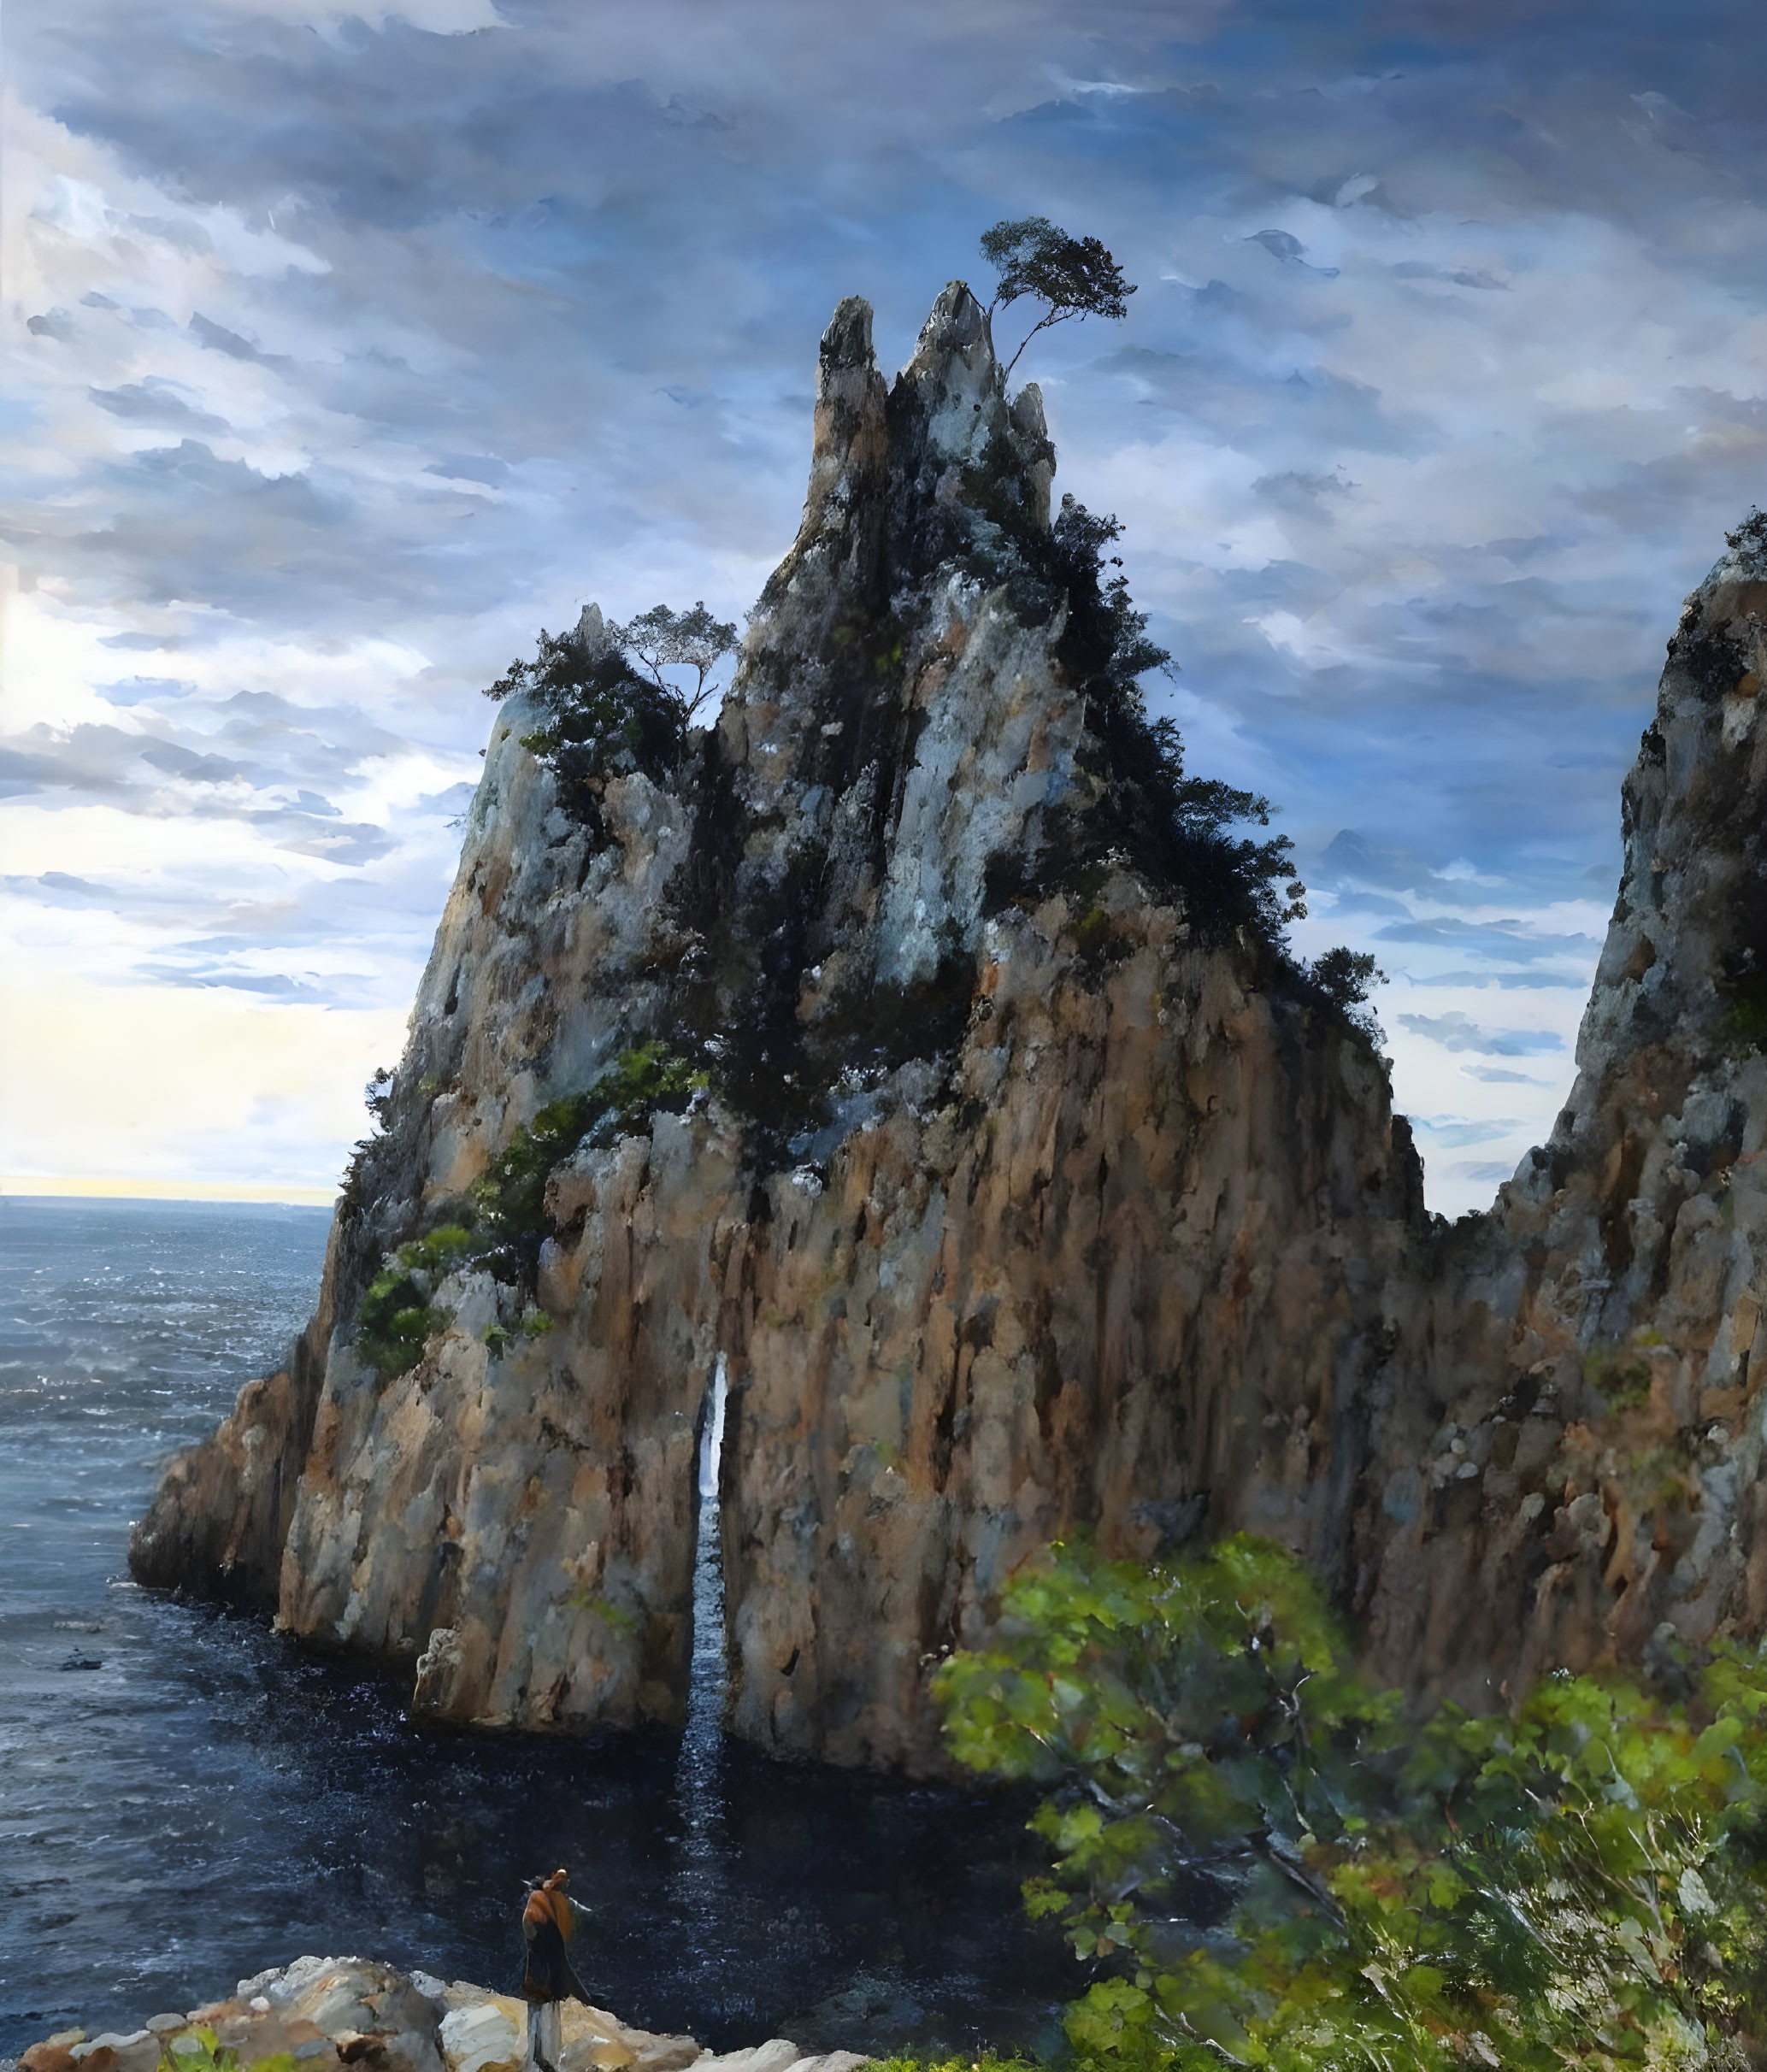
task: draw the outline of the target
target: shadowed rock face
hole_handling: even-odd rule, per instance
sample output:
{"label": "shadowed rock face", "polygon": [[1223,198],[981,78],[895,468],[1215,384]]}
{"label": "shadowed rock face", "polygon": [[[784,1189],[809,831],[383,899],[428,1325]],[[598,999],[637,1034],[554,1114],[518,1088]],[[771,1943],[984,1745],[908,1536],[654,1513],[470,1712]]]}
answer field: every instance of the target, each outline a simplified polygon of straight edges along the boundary
{"label": "shadowed rock face", "polygon": [[1724,1630],[1758,1634],[1767,1622],[1767,1506],[1760,1475],[1766,1333],[1758,1335],[1767,1257],[1767,728],[1760,726],[1767,527],[1752,519],[1685,607],[1622,804],[1626,858],[1612,921],[1579,1038],[1577,1080],[1546,1146],[1529,1154],[1488,1216],[1460,1226],[1415,1357],[1431,1383],[1411,1413],[1384,1422],[1390,1508],[1403,1515],[1366,1598],[1385,1662],[1468,1697],[1508,1681],[1513,1690],[1559,1663],[1579,1669],[1617,1657],[1669,1671],[1676,1638],[1698,1644]]}
{"label": "shadowed rock face", "polygon": [[[1750,1414],[1760,1074],[1746,1016],[1767,1025],[1767,903],[1758,867],[1758,545],[1746,540],[1690,603],[1628,799],[1628,867],[1565,1115],[1489,1215],[1446,1231],[1422,1213],[1419,1166],[1373,1049],[1269,952],[1135,855],[1124,782],[1093,732],[1048,510],[1053,460],[1034,386],[1006,401],[980,306],[953,283],[892,388],[875,369],[867,305],[844,302],[824,338],[804,526],[752,616],[735,682],[693,768],[669,789],[633,774],[606,784],[599,848],[526,749],[521,702],[503,707],[386,1121],[340,1205],[320,1314],[288,1375],[250,1388],[219,1434],[174,1464],[131,1551],[138,1575],[267,1605],[300,1635],[411,1664],[418,1708],[461,1722],[568,1726],[681,1718],[689,1650],[696,1429],[717,1357],[732,1381],[720,1493],[735,1731],[779,1751],[927,1768],[936,1760],[925,1663],[987,1633],[1003,1575],[1049,1537],[1090,1524],[1107,1550],[1146,1554],[1221,1528],[1271,1533],[1305,1552],[1366,1622],[1375,1664],[1417,1692],[1475,1700],[1548,1663],[1639,1651],[1767,1612],[1752,1567],[1758,1413]],[[390,1248],[448,1221],[518,1127],[651,1037],[710,1062],[711,1090],[554,1170],[533,1289],[458,1269],[432,1293],[441,1326],[408,1374],[377,1374],[356,1351],[361,1292]]]}

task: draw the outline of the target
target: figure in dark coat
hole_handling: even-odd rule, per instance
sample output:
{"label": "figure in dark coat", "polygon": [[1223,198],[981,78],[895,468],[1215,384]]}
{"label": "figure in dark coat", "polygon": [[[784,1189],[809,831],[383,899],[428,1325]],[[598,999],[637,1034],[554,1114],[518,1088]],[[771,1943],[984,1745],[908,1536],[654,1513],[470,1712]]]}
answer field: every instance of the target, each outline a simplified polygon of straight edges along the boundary
{"label": "figure in dark coat", "polygon": [[562,1867],[527,1893],[522,1913],[524,1957],[522,1990],[530,2004],[529,2057],[544,2072],[556,2072],[561,2042],[559,2003],[569,1997],[588,2004],[588,1995],[574,1969],[569,1951],[578,1910],[568,1893],[568,1874]]}

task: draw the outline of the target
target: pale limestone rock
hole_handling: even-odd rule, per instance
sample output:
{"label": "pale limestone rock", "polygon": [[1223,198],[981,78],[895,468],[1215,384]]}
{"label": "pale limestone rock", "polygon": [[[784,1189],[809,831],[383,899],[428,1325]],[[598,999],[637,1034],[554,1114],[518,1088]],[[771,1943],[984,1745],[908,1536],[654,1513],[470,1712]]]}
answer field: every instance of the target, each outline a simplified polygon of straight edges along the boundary
{"label": "pale limestone rock", "polygon": [[506,1996],[489,1996],[469,2005],[456,2008],[443,2017],[439,2028],[440,2046],[449,2072],[521,2072],[527,2059],[528,2012],[525,2002]]}
{"label": "pale limestone rock", "polygon": [[795,2044],[783,2039],[772,2039],[760,2045],[723,2054],[704,2052],[693,2061],[692,2072],[790,2072],[791,2068],[805,2062]]}
{"label": "pale limestone rock", "polygon": [[127,2034],[105,2032],[72,2047],[70,2054],[75,2064],[86,2072],[156,2072],[161,2055],[161,2042],[158,2036],[144,2028]]}
{"label": "pale limestone rock", "polygon": [[[368,2072],[522,2072],[528,2062],[528,2010],[526,2001],[461,1981],[447,1984],[421,1971],[407,1975],[369,1959],[308,1956],[240,1981],[233,1998],[195,2010],[187,2016],[158,2016],[132,2035],[106,2034],[87,2041],[82,2030],[64,2031],[26,2052],[27,2072],[156,2072],[164,2049],[174,2063],[202,2049],[199,2037],[185,2032],[200,2025],[245,2067],[285,2054],[314,2072],[341,2072],[346,2065]],[[562,2007],[560,2072],[680,2072],[706,2056],[694,2039],[629,2029],[604,2010],[570,2002]]]}

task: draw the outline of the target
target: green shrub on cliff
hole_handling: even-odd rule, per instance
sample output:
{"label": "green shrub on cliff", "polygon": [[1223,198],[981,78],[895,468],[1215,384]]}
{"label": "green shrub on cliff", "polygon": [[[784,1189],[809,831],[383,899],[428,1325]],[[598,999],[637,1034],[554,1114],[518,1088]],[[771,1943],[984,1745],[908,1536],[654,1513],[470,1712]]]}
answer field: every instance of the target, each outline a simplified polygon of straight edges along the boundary
{"label": "green shrub on cliff", "polygon": [[1063,1548],[1007,1584],[999,1645],[951,1658],[934,1680],[952,1752],[970,1768],[1051,1787],[1033,1823],[1052,1849],[1055,1875],[1026,1888],[1031,1911],[1059,1919],[1093,1981],[1066,2022],[1081,2065],[1217,2072],[1223,2061],[1296,2072],[1430,2072],[1474,2063],[1534,2072],[1566,2066],[1744,2065],[1740,2045],[1767,2017],[1767,1675],[1758,1650],[1717,1649],[1673,1704],[1623,1678],[1547,1677],[1512,1716],[1474,1719],[1449,1710],[1422,1730],[1405,1726],[1397,1693],[1375,1692],[1348,1669],[1349,1644],[1299,1564],[1272,1545],[1236,1537],[1200,1557],[1154,1569],[1095,1562]]}
{"label": "green shrub on cliff", "polygon": [[429,1337],[443,1321],[429,1304],[435,1285],[447,1272],[470,1258],[475,1248],[472,1233],[459,1225],[447,1225],[398,1248],[393,1257],[370,1281],[359,1306],[356,1344],[359,1356],[386,1378],[405,1372],[415,1364]]}
{"label": "green shrub on cliff", "polygon": [[1582,1380],[1602,1398],[1611,1410],[1617,1411],[1640,1408],[1650,1400],[1652,1376],[1649,1360],[1640,1352],[1629,1347],[1596,1344],[1587,1351],[1582,1364]]}
{"label": "green shrub on cliff", "polygon": [[[627,1048],[586,1090],[560,1098],[540,1110],[530,1126],[520,1127],[472,1188],[474,1227],[452,1222],[399,1246],[368,1284],[357,1310],[356,1345],[359,1357],[387,1380],[409,1370],[447,1319],[432,1303],[436,1288],[447,1274],[465,1266],[484,1265],[504,1280],[531,1279],[541,1241],[551,1228],[544,1207],[546,1185],[555,1168],[585,1143],[605,1144],[644,1127],[653,1113],[681,1111],[707,1076],[658,1040]],[[498,1355],[519,1334],[531,1340],[550,1329],[551,1319],[530,1308],[514,1331],[493,1323],[484,1340]]]}
{"label": "green shrub on cliff", "polygon": [[680,1113],[697,1087],[706,1085],[706,1074],[662,1042],[654,1039],[627,1050],[586,1090],[557,1099],[539,1110],[531,1126],[520,1127],[473,1187],[474,1198],[491,1245],[536,1241],[548,1228],[544,1203],[546,1183],[554,1168],[585,1143],[607,1144],[635,1131],[656,1111]]}

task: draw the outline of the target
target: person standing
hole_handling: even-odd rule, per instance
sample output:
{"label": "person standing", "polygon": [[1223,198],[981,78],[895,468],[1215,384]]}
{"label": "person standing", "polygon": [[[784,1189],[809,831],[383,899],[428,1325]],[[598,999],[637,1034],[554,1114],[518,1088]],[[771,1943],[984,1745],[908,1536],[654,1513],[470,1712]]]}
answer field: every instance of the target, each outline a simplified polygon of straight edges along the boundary
{"label": "person standing", "polygon": [[587,2005],[589,1998],[573,1967],[569,1951],[579,1910],[568,1893],[568,1872],[562,1867],[527,1892],[521,1917],[524,1951],[522,1991],[529,2004],[528,2062],[544,2072],[557,2072],[562,2041],[561,2002],[571,1997]]}

